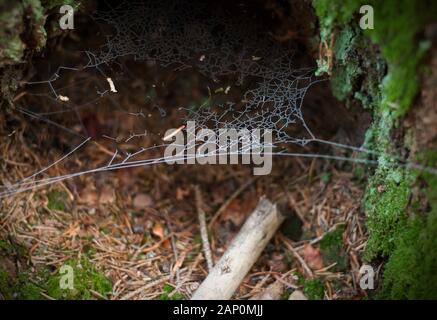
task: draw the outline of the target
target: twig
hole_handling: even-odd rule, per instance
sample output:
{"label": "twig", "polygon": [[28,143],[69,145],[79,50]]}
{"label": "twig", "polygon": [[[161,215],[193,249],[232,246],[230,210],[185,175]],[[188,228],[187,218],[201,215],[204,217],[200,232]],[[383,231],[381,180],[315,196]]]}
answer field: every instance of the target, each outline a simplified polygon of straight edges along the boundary
{"label": "twig", "polygon": [[196,206],[200,227],[200,233],[202,241],[203,249],[205,257],[207,264],[208,270],[210,273],[214,266],[212,256],[208,235],[205,213],[202,208],[202,201],[200,188],[196,184],[195,189]]}
{"label": "twig", "polygon": [[306,263],[304,259],[300,256],[296,249],[291,245],[285,237],[281,235],[281,239],[287,248],[290,250],[300,263],[307,274],[311,277],[313,277],[313,273]]}
{"label": "twig", "polygon": [[120,298],[120,300],[129,300],[138,294],[145,291],[150,288],[167,281],[169,280],[169,275],[167,275],[160,278],[158,279],[150,282],[143,286],[133,291],[132,291]]}
{"label": "twig", "polygon": [[[168,212],[169,211],[165,210],[165,214],[169,231],[170,231],[171,237],[170,236],[174,259],[175,263],[176,271],[175,269],[176,275],[176,285],[178,286],[180,282],[180,268],[181,267],[177,266],[178,258],[178,254],[176,245],[176,241],[175,239],[173,230],[170,218],[169,217]],[[174,271],[170,272],[173,273],[173,272]]]}
{"label": "twig", "polygon": [[265,198],[262,198],[256,209],[252,213],[247,220],[224,254],[194,294],[192,300],[207,300],[211,299],[222,300],[230,299],[246,275],[258,258],[263,250],[279,227],[284,218],[277,209],[277,207]]}

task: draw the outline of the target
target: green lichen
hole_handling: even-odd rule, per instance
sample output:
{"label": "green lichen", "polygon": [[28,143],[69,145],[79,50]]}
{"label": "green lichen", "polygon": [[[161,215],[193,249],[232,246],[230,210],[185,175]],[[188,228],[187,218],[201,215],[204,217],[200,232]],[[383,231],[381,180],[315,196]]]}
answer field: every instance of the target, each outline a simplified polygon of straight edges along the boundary
{"label": "green lichen", "polygon": [[354,27],[347,26],[337,34],[335,43],[333,48],[335,60],[333,75],[334,75],[331,79],[331,86],[333,94],[340,100],[343,101],[348,97],[353,94],[354,85],[357,79],[363,72],[363,71],[358,61],[354,61],[350,58],[353,56],[357,56],[354,52],[357,48],[357,43],[359,43],[359,37]]}
{"label": "green lichen", "polygon": [[30,23],[28,23],[27,28],[28,28],[27,32],[29,33],[32,40],[30,44],[36,51],[39,51],[45,46],[47,38],[47,33],[44,27],[46,20],[46,16],[44,8],[39,0],[23,0],[22,2],[26,18],[30,19]]}
{"label": "green lichen", "polygon": [[45,47],[47,39],[47,33],[45,26],[48,11],[61,5],[70,5],[75,9],[79,9],[81,1],[71,0],[62,1],[58,0],[24,0],[20,1],[12,0],[0,0],[0,24],[3,28],[0,28],[0,68],[6,66],[24,62],[25,57],[35,52],[39,52]]}
{"label": "green lichen", "polygon": [[25,46],[21,39],[20,35],[24,28],[22,18],[23,20],[23,8],[20,2],[16,1],[2,1],[0,4],[0,24],[3,26],[0,29],[0,67],[5,64],[20,63],[24,52]]}
{"label": "green lichen", "polygon": [[322,39],[326,40],[330,38],[332,31],[337,25],[344,25],[351,19],[353,15],[357,10],[359,6],[360,1],[341,1],[319,0],[313,0],[313,5],[316,14],[319,18],[320,28],[320,34]]}
{"label": "green lichen", "polygon": [[[374,108],[379,94],[379,83],[381,82],[384,68],[384,62],[375,53],[369,39],[365,37],[357,22],[351,22],[353,15],[359,8],[359,4],[352,1],[346,1],[344,6],[335,1],[330,1],[314,0],[313,3],[316,13],[319,17],[320,25],[320,35],[321,41],[330,46],[332,44],[333,63],[332,70],[326,65],[326,59],[319,59],[317,74],[322,74],[326,72],[331,71],[331,76],[330,80],[332,91],[335,97],[349,105],[349,102],[353,99],[360,101],[365,108]],[[333,38],[333,44],[330,42]]]}

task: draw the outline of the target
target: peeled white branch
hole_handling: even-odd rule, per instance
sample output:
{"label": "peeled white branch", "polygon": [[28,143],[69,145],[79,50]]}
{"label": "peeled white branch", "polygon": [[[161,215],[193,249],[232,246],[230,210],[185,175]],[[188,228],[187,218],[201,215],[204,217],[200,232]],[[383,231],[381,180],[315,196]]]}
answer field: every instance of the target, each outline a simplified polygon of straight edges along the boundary
{"label": "peeled white branch", "polygon": [[275,205],[265,198],[263,198],[247,220],[224,254],[194,294],[191,300],[210,300],[214,299],[221,300],[226,300],[230,299],[246,275],[258,258],[263,250],[277,230],[284,218],[280,213]]}

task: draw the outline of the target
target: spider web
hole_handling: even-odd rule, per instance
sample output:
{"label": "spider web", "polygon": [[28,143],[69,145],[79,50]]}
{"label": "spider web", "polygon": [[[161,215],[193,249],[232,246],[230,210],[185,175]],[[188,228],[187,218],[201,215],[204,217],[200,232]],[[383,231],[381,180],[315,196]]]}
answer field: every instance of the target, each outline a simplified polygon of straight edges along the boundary
{"label": "spider web", "polygon": [[[265,17],[256,15],[244,5],[237,5],[238,15],[226,7],[206,1],[170,0],[153,1],[128,1],[96,11],[93,19],[113,30],[105,38],[104,44],[97,50],[84,52],[87,61],[83,67],[70,67],[62,66],[47,80],[27,82],[27,86],[47,85],[55,102],[65,104],[69,98],[61,94],[54,84],[67,72],[95,72],[99,82],[96,99],[117,94],[117,80],[113,80],[105,70],[112,65],[124,65],[120,61],[127,58],[182,72],[195,72],[217,84],[226,84],[222,91],[220,104],[212,100],[211,93],[207,102],[194,108],[182,107],[178,109],[182,122],[195,121],[198,128],[208,128],[218,132],[220,128],[270,131],[273,135],[273,155],[312,157],[360,162],[368,164],[376,164],[375,160],[309,153],[291,153],[279,146],[290,143],[304,146],[310,142],[318,142],[341,148],[373,155],[378,154],[371,150],[318,139],[309,128],[302,113],[302,103],[309,88],[321,79],[314,78],[314,69],[298,66],[294,60],[294,50],[292,46],[274,40],[266,29],[268,22]],[[167,143],[156,144],[152,142],[135,150],[123,150],[122,146],[117,146],[105,165],[96,168],[80,170],[75,173],[45,178],[37,178],[51,167],[64,160],[88,144],[93,138],[82,135],[83,141],[54,163],[21,181],[3,188],[0,197],[6,196],[84,174],[167,162],[167,157],[145,156],[149,151],[166,148]],[[38,113],[25,108],[17,107],[22,113],[55,126],[60,126],[57,122],[50,120],[48,116],[69,111],[77,112],[79,108],[92,104],[88,102],[81,105],[44,113]],[[254,147],[249,141],[242,139],[231,143],[240,145],[237,154],[244,154]],[[171,111],[151,101],[153,108],[158,110],[162,118]],[[148,116],[141,111],[123,110],[127,114],[135,116],[142,120]],[[240,99],[233,99],[226,93],[236,87],[241,94]],[[123,142],[128,142],[147,134],[139,132],[130,134]],[[182,153],[175,155],[174,160],[187,158],[184,148]],[[103,136],[118,143],[109,133]],[[62,128],[77,135],[71,128]],[[146,95],[145,100],[154,99]],[[259,147],[265,147],[261,141]],[[218,152],[223,151],[220,146]]]}

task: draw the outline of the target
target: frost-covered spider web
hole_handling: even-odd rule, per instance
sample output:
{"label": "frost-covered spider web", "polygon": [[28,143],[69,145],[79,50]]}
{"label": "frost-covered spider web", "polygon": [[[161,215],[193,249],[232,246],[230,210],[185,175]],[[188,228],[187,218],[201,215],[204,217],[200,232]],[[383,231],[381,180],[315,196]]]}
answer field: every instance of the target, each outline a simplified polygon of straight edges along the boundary
{"label": "frost-covered spider web", "polygon": [[[208,128],[217,131],[222,128],[257,130],[267,130],[273,134],[272,155],[315,157],[342,160],[352,160],[348,157],[308,153],[291,153],[283,146],[289,144],[304,146],[311,142],[318,142],[369,154],[375,153],[366,149],[318,139],[307,125],[302,112],[303,101],[309,88],[320,80],[314,77],[313,69],[299,66],[294,54],[293,44],[277,42],[266,27],[270,21],[264,16],[259,16],[245,4],[237,4],[232,8],[208,1],[178,0],[150,1],[126,1],[114,6],[108,5],[94,13],[94,20],[108,28],[103,45],[98,50],[89,50],[83,53],[86,62],[81,66],[60,66],[49,79],[27,82],[26,87],[41,85],[48,87],[50,99],[63,107],[49,112],[35,112],[27,108],[17,107],[24,114],[52,125],[62,127],[55,121],[51,120],[49,116],[72,111],[76,113],[79,124],[83,125],[78,110],[93,104],[97,100],[127,94],[118,89],[123,77],[113,76],[113,70],[119,68],[123,73],[125,59],[169,69],[176,73],[196,73],[211,83],[207,85],[209,96],[205,101],[194,106],[173,107],[160,105],[147,93],[144,98],[148,105],[134,110],[120,108],[123,113],[136,117],[137,122],[144,122],[157,110],[162,118],[176,112],[180,128],[188,121],[195,121],[198,128]],[[57,176],[40,178],[41,174],[97,139],[84,130],[79,135],[76,126],[62,128],[82,137],[82,141],[54,163],[21,181],[4,187],[0,197],[6,196],[84,174],[168,162],[162,151],[169,143],[162,141],[163,133],[134,148],[124,146],[137,138],[145,137],[147,132],[131,132],[121,140],[109,132],[100,136],[114,141],[113,148],[104,165]],[[68,72],[89,74],[93,72],[96,83],[93,100],[79,104],[72,104],[69,97],[55,84]],[[238,154],[248,152],[250,141],[238,140],[231,143],[239,145]],[[375,163],[375,161],[358,158],[352,158],[355,162]],[[175,155],[174,159],[184,159],[188,155],[184,152]],[[160,150],[162,155],[157,157],[155,150]],[[154,83],[149,86],[154,90],[158,86]],[[217,89],[211,90],[213,84]]]}

